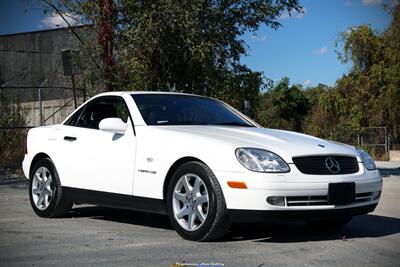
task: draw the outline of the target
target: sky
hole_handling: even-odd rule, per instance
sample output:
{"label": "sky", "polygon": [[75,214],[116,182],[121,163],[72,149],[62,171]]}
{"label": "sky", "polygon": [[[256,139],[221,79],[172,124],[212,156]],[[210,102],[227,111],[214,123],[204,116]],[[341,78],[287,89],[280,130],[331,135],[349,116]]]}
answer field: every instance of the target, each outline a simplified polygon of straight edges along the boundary
{"label": "sky", "polygon": [[[300,4],[304,9],[304,13],[283,14],[278,21],[283,25],[277,31],[263,26],[257,31],[256,35],[248,33],[241,37],[248,45],[248,54],[241,58],[241,62],[256,71],[262,71],[265,77],[269,78],[276,82],[285,77],[289,77],[292,83],[300,84],[305,87],[317,85],[321,83],[331,86],[335,84],[336,80],[349,71],[350,65],[343,64],[338,60],[335,45],[339,33],[347,30],[352,27],[367,23],[375,29],[382,30],[389,25],[391,18],[382,7],[383,0],[300,0]],[[64,22],[57,16],[51,13],[44,14],[37,0],[0,0],[0,35],[49,29],[65,26]]]}

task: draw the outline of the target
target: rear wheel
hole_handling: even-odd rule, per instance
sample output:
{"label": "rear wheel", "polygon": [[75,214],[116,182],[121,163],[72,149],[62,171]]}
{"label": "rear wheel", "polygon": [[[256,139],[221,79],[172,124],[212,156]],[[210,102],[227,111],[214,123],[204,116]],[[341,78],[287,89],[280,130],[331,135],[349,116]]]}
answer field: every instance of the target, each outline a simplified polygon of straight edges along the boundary
{"label": "rear wheel", "polygon": [[36,214],[41,217],[57,217],[65,215],[72,206],[72,203],[67,202],[63,194],[61,185],[55,166],[49,158],[42,158],[34,166],[30,175],[30,180],[29,193],[31,205]]}
{"label": "rear wheel", "polygon": [[224,235],[230,226],[225,201],[219,184],[215,176],[209,168],[205,164],[198,162],[188,162],[180,167],[174,174],[169,185],[167,195],[167,205],[169,218],[174,228],[183,238],[196,241],[207,241],[219,238]]}
{"label": "rear wheel", "polygon": [[320,229],[338,229],[340,228],[351,221],[352,217],[341,217],[337,218],[328,219],[318,220],[310,220],[306,222],[312,227]]}

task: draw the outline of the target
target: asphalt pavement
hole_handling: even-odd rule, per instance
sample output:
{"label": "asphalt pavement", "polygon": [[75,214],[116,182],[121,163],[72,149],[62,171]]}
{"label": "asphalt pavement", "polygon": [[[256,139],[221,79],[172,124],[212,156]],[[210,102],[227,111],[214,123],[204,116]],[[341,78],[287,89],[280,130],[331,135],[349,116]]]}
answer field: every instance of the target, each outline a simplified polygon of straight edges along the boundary
{"label": "asphalt pavement", "polygon": [[232,231],[223,239],[217,242],[201,243],[186,241],[179,237],[171,227],[166,217],[138,212],[112,209],[93,206],[75,206],[67,218],[53,219],[44,219],[36,216],[30,206],[26,181],[17,177],[3,180],[0,184],[0,266],[45,266],[49,265],[68,266],[172,266],[176,263],[218,263],[227,266],[381,266],[400,266],[400,176],[385,177],[382,199],[374,213],[354,218],[347,226],[337,231],[324,231],[312,229],[302,223],[280,223],[256,225],[234,225]]}

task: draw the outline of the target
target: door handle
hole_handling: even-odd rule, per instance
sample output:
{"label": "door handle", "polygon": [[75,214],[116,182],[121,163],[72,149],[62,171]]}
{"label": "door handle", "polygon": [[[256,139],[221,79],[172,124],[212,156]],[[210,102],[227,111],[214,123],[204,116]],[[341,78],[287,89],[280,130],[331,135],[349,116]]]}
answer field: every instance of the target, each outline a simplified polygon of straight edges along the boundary
{"label": "door handle", "polygon": [[68,136],[64,136],[64,140],[67,141],[75,141],[78,139],[76,137]]}

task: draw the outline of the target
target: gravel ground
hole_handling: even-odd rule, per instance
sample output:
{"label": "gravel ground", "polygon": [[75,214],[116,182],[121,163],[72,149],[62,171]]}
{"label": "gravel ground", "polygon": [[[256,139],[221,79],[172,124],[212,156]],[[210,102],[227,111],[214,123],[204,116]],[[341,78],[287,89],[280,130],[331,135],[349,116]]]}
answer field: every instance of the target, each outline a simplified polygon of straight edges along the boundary
{"label": "gravel ground", "polygon": [[36,216],[31,209],[28,198],[26,181],[16,177],[0,180],[0,266],[53,265],[71,266],[84,265],[108,266],[112,265],[127,266],[170,266],[175,262],[198,263],[221,263],[227,266],[400,266],[400,176],[391,176],[384,179],[383,195],[380,204],[374,213],[357,217],[341,230],[324,232],[311,229],[301,223],[292,223],[253,225],[236,225],[226,238],[217,242],[199,243],[182,240],[171,228],[166,217],[137,212],[111,209],[92,206],[76,206],[67,218],[57,219],[43,219]]}

